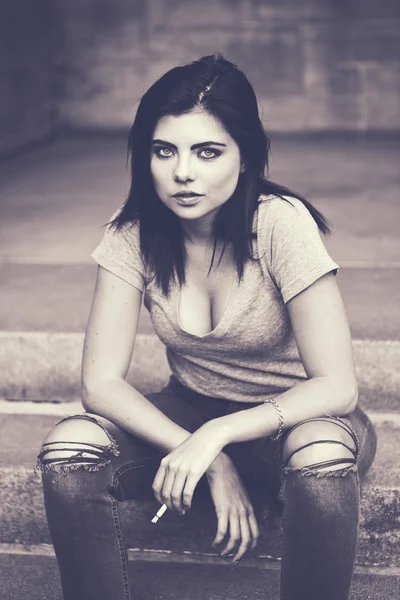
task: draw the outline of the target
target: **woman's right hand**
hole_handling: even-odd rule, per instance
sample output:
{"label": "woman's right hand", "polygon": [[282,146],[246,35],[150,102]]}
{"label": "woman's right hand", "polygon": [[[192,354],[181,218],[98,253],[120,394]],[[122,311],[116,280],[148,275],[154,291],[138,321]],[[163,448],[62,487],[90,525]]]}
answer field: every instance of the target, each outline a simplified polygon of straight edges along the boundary
{"label": "woman's right hand", "polygon": [[252,504],[243,483],[235,466],[227,454],[222,451],[206,473],[207,478],[218,521],[217,533],[212,545],[215,546],[222,542],[229,529],[229,541],[220,556],[227,556],[238,546],[236,553],[233,558],[233,564],[237,564],[246,552],[250,552],[256,547],[259,536],[259,531]]}

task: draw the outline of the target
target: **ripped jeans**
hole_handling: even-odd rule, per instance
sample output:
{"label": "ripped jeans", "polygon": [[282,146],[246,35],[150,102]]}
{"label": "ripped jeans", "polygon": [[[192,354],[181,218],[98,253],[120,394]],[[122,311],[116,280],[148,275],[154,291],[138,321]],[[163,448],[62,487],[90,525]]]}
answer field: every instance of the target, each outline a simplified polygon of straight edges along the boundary
{"label": "ripped jeans", "polygon": [[[367,415],[358,406],[352,414],[342,418],[328,416],[306,420],[289,430],[276,442],[267,437],[227,446],[223,449],[233,461],[246,487],[255,483],[262,494],[272,493],[283,514],[281,600],[348,600],[355,560],[359,518],[360,485],[374,458],[376,450],[376,433]],[[106,418],[84,412],[63,419],[56,424],[47,437],[38,456],[37,467],[42,473],[46,514],[60,573],[64,600],[133,600],[135,596],[130,587],[128,576],[127,550],[121,529],[118,506],[119,502],[130,499],[153,499],[152,484],[163,454],[159,449],[123,430]],[[169,383],[161,392],[147,395],[147,399],[171,419],[192,433],[208,420],[253,407],[256,403],[242,403],[203,396],[183,386],[172,376]],[[203,476],[195,490],[193,506],[203,487],[207,485]]]}

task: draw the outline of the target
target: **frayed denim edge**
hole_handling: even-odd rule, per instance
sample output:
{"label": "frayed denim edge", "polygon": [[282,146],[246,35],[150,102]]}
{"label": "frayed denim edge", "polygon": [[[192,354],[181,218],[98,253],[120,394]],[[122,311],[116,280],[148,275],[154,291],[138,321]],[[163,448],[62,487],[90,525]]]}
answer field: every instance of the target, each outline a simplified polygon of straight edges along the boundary
{"label": "frayed denim edge", "polygon": [[[300,476],[321,478],[330,477],[334,477],[338,478],[347,476],[350,472],[358,472],[358,467],[356,463],[351,465],[340,469],[332,470],[324,470],[316,468],[302,467],[286,467],[281,470],[282,476],[287,476],[294,473],[299,473],[302,475]],[[283,494],[284,490],[284,482],[282,478],[279,492],[277,496],[277,501],[283,502],[284,500]]]}
{"label": "frayed denim edge", "polygon": [[342,477],[346,476],[349,472],[357,472],[358,468],[356,464],[354,464],[340,469],[330,470],[323,469],[304,467],[285,467],[282,471],[283,475],[287,475],[291,473],[300,472],[302,476],[314,476],[318,478],[327,477]]}
{"label": "frayed denim edge", "polygon": [[[111,456],[119,456],[120,451],[114,438],[96,418],[91,415],[79,414],[80,415],[75,415],[64,417],[55,423],[54,427],[66,420],[79,419],[85,419],[96,423],[105,433],[110,441],[109,445],[103,447],[104,453],[104,457],[95,463],[84,462],[82,463],[74,463],[73,460],[77,455],[79,451],[72,456],[68,457],[67,462],[56,462],[50,463],[42,462],[43,446],[37,458],[37,462],[33,472],[37,473],[38,472],[45,473],[52,471],[60,473],[66,473],[75,471],[81,468],[90,472],[99,471],[100,468],[105,466],[111,462]],[[90,443],[81,442],[83,444],[90,445]],[[57,444],[61,442],[51,442]]]}

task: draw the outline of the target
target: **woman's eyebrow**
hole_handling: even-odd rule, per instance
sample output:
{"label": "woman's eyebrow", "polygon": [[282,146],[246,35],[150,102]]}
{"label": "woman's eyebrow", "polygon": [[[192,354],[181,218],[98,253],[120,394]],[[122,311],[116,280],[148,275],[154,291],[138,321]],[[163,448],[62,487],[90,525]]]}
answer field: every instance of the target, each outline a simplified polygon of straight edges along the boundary
{"label": "woman's eyebrow", "polygon": [[[207,146],[213,145],[226,147],[226,144],[218,142],[212,141],[205,141],[191,146],[191,150],[194,150],[202,147]],[[152,144],[158,144],[170,147],[171,148],[176,150],[178,148],[173,144],[164,140],[158,139],[152,140]]]}

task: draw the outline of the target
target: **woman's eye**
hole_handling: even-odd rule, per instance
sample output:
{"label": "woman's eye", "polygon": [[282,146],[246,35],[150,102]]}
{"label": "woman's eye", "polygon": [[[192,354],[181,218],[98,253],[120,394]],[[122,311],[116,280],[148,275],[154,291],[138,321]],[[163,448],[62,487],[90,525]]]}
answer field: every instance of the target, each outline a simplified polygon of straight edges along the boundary
{"label": "woman's eye", "polygon": [[207,159],[214,158],[220,155],[221,154],[219,151],[209,148],[205,148],[200,151],[199,155],[202,155],[202,157]]}
{"label": "woman's eye", "polygon": [[172,154],[172,150],[169,148],[166,147],[162,148],[157,148],[155,151],[156,155],[161,158],[167,158],[171,156]]}

